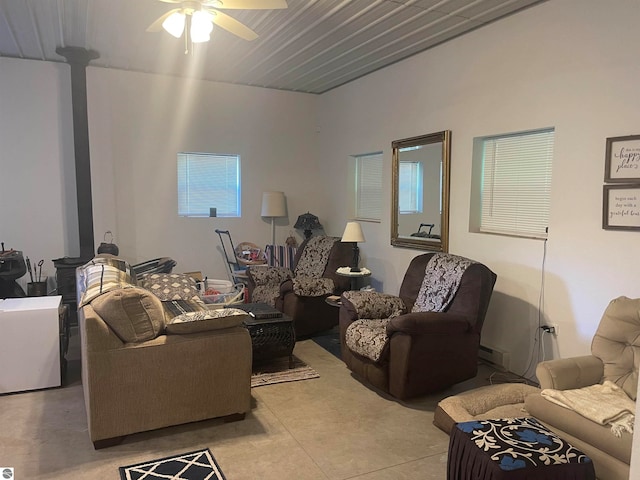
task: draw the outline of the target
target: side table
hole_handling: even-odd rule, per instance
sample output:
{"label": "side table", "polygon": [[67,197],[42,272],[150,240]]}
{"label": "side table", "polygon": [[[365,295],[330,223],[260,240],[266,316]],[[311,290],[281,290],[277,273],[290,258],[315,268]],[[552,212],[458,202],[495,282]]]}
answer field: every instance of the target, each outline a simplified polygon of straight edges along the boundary
{"label": "side table", "polygon": [[[244,325],[247,329],[251,337],[254,363],[279,357],[289,356],[289,368],[293,368],[294,364],[293,355],[293,350],[295,346],[295,333],[293,325],[293,319],[266,304],[256,303],[250,303],[239,305],[231,305],[231,307],[242,309],[250,313],[250,316],[244,321]],[[258,312],[265,313],[268,318],[257,318],[261,315],[251,316],[251,312]],[[273,316],[269,315],[272,311]]]}
{"label": "side table", "polygon": [[360,271],[356,272],[352,272],[350,267],[340,267],[336,270],[336,274],[342,276],[349,277],[351,283],[350,290],[358,290],[358,284],[360,279],[367,277],[371,275],[371,271],[365,268],[360,268]]}

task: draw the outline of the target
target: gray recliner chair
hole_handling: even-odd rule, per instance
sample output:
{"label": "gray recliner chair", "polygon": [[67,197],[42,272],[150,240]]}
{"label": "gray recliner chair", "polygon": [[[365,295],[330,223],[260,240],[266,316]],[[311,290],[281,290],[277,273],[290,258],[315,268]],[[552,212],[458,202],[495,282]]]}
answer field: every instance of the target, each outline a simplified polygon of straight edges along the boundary
{"label": "gray recliner chair", "polygon": [[[620,297],[611,301],[604,313],[591,345],[591,355],[542,362],[537,366],[536,373],[542,389],[551,389],[563,391],[583,388],[609,380],[619,386],[632,400],[636,400],[638,376],[640,365],[640,299],[630,299],[626,297]],[[622,432],[620,438],[612,433],[610,426],[597,423],[575,412],[548,400],[539,393],[526,397],[525,404],[528,412],[542,422],[550,429],[588,455],[593,460],[597,478],[609,480],[625,480],[629,477],[632,441],[632,434]]]}

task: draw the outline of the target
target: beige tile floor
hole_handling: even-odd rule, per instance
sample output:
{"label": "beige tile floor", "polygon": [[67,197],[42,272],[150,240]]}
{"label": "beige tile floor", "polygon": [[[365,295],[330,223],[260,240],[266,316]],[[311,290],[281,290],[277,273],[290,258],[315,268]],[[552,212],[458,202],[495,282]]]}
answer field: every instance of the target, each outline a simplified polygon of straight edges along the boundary
{"label": "beige tile floor", "polygon": [[[444,392],[407,403],[400,403],[368,388],[353,378],[342,362],[310,340],[296,343],[295,354],[314,368],[321,376],[316,379],[260,387],[252,390],[253,408],[244,421],[226,424],[217,419],[128,436],[120,446],[95,451],[88,437],[82,391],[75,359],[70,364],[70,384],[62,388],[0,396],[0,466],[15,467],[15,479],[119,479],[118,467],[207,447],[211,450],[228,480],[320,480],[333,479],[386,480],[445,479],[448,437],[432,424],[434,409],[440,399],[463,390],[486,384],[493,370],[482,364],[478,377]],[[70,356],[74,354],[74,336]]]}

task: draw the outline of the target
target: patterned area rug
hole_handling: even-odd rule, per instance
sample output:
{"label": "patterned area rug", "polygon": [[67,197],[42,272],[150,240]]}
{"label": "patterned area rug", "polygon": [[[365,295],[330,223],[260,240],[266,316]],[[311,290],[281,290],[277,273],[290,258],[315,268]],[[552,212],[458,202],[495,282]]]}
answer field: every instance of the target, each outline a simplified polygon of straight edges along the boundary
{"label": "patterned area rug", "polygon": [[159,459],[119,468],[121,480],[155,479],[174,480],[225,480],[225,477],[218,465],[209,449],[206,449],[197,451],[185,453],[170,457]]}
{"label": "patterned area rug", "polygon": [[289,361],[288,357],[283,357],[277,358],[272,361],[259,364],[254,366],[251,381],[251,387],[253,388],[266,385],[318,378],[320,375],[312,368],[294,355],[294,363],[293,368],[289,368]]}

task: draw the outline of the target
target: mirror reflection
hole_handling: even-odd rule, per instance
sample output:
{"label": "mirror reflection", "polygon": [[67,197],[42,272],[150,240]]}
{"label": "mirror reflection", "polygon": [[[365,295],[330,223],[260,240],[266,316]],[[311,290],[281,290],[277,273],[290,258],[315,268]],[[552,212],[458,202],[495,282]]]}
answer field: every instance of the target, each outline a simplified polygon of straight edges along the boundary
{"label": "mirror reflection", "polygon": [[448,219],[450,130],[396,141],[392,142],[393,154],[393,197],[391,245],[446,252],[448,248]]}

